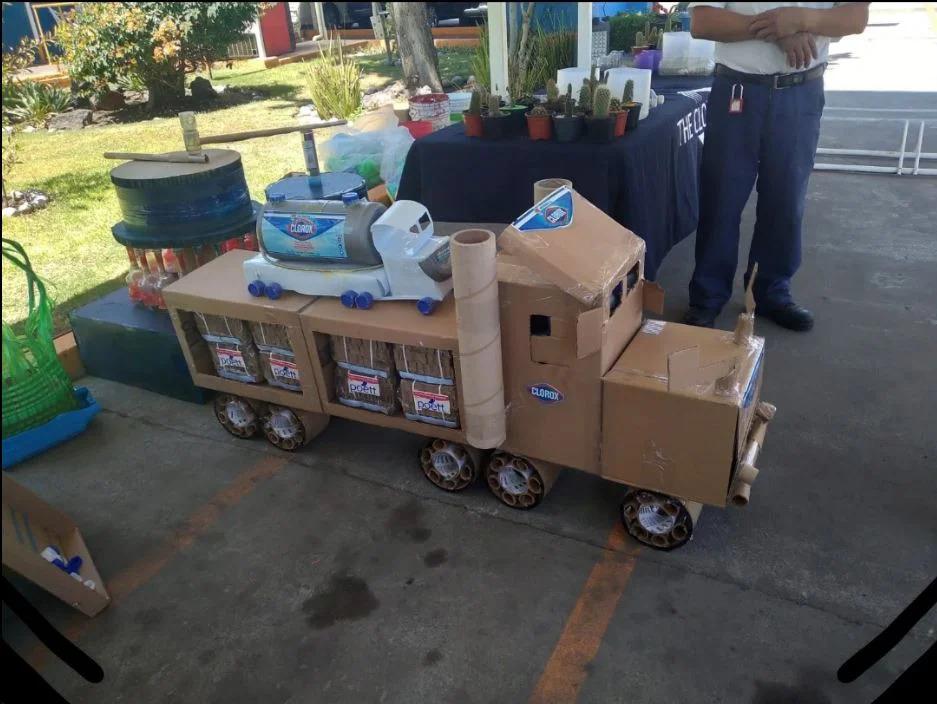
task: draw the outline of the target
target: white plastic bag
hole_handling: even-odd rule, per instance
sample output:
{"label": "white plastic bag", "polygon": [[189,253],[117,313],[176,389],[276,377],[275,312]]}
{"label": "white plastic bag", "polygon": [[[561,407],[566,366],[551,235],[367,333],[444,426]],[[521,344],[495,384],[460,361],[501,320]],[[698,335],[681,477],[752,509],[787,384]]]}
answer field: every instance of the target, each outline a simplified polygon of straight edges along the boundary
{"label": "white plastic bag", "polygon": [[394,127],[373,131],[361,132],[351,128],[335,135],[320,146],[319,153],[326,171],[356,173],[364,179],[369,190],[383,181],[388,184],[388,189],[392,194],[396,192],[407,151],[413,139],[408,130],[402,127]]}

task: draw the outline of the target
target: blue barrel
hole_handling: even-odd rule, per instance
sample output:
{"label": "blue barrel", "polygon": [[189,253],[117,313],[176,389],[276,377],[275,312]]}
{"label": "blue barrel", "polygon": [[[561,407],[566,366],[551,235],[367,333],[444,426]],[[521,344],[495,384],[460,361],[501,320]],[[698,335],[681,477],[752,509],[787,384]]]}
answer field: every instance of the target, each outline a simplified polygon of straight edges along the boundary
{"label": "blue barrel", "polygon": [[115,188],[123,219],[111,229],[116,240],[126,246],[148,249],[189,247],[220,242],[252,231],[255,226],[257,206],[251,201],[239,153],[233,150],[207,149],[207,163],[177,163],[132,161],[122,164],[111,171],[111,180]]}

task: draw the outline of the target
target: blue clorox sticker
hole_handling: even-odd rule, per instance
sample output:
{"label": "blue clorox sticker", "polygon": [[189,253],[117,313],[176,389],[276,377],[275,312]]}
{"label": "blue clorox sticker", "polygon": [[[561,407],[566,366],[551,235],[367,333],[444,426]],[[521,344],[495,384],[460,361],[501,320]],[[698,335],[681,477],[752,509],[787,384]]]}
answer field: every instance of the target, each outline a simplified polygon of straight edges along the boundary
{"label": "blue clorox sticker", "polygon": [[529,386],[528,390],[532,397],[545,404],[549,405],[559,403],[563,401],[565,397],[563,393],[550,384],[544,383]]}
{"label": "blue clorox sticker", "polygon": [[324,216],[306,213],[264,213],[261,225],[261,232],[265,251],[276,257],[300,260],[333,259],[346,259],[347,254],[344,236],[344,226],[345,218],[341,216]]}
{"label": "blue clorox sticker", "polygon": [[572,224],[574,215],[572,193],[568,187],[562,187],[537,204],[512,223],[517,230],[524,231],[566,228]]}

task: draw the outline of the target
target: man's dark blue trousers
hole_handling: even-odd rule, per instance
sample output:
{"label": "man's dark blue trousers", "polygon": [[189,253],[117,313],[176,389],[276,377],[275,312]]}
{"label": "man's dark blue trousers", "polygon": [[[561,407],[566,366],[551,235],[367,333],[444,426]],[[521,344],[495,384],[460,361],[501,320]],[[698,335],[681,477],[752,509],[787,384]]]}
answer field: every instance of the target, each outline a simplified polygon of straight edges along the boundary
{"label": "man's dark blue trousers", "polygon": [[[785,88],[756,83],[741,83],[736,79],[716,75],[708,103],[700,182],[700,217],[697,230],[695,271],[690,284],[690,305],[718,312],[730,298],[738,259],[741,212],[757,182],[756,220],[748,262],[747,273],[755,262],[759,263],[753,294],[760,308],[777,308],[791,302],[790,281],[801,263],[801,233],[807,185],[814,162],[824,101],[823,77]],[[730,113],[730,100],[742,85],[742,112]]]}

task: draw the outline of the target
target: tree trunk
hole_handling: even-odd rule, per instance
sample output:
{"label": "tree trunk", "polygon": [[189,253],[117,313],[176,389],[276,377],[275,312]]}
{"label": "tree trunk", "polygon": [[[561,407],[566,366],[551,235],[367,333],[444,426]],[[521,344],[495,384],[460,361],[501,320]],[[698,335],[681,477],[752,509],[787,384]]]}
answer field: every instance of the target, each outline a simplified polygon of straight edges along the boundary
{"label": "tree trunk", "polygon": [[437,56],[428,20],[425,3],[413,2],[393,2],[388,4],[392,12],[396,29],[398,49],[401,59],[405,83],[409,89],[415,89],[426,84],[435,92],[443,92],[442,84],[439,76]]}
{"label": "tree trunk", "polygon": [[177,71],[170,73],[163,73],[146,81],[148,96],[147,109],[151,112],[156,112],[180,103],[185,95],[185,76],[184,69],[180,67]]}

